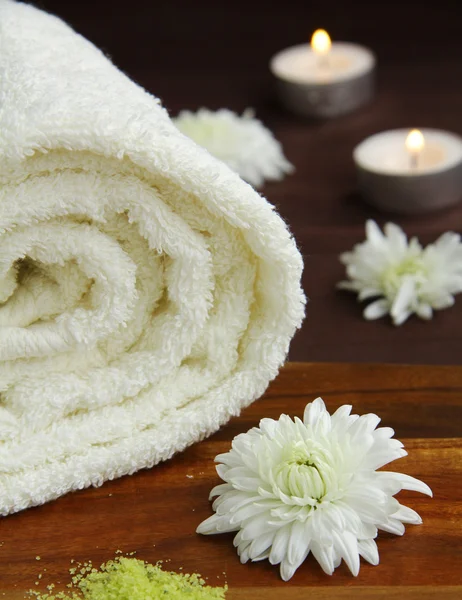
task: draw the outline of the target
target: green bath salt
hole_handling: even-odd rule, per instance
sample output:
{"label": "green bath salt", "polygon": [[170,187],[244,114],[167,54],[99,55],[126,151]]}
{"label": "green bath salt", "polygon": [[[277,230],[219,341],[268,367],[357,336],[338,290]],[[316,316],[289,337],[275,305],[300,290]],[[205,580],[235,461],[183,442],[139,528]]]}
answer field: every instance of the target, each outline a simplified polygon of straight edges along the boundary
{"label": "green bath salt", "polygon": [[76,573],[72,578],[72,583],[68,584],[69,591],[53,593],[53,586],[48,586],[49,593],[42,593],[35,590],[30,590],[30,595],[39,600],[179,600],[207,600],[224,599],[227,587],[213,587],[206,585],[204,580],[197,574],[182,574],[165,571],[158,565],[153,565],[134,558],[119,557],[104,564],[97,570],[89,566],[83,569],[71,569],[71,574]]}

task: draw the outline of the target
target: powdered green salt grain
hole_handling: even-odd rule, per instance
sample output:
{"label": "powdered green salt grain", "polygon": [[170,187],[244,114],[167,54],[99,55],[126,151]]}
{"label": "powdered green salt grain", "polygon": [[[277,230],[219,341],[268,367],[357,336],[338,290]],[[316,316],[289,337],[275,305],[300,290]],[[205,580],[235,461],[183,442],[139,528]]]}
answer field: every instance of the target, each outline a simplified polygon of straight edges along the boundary
{"label": "powdered green salt grain", "polygon": [[99,571],[73,577],[73,592],[60,592],[56,594],[42,594],[31,590],[30,594],[38,600],[172,600],[217,600],[224,599],[227,587],[220,588],[205,585],[205,581],[197,574],[180,574],[172,572],[163,571],[159,565],[152,565],[138,559],[122,557],[117,557],[114,561],[109,561],[101,566]]}

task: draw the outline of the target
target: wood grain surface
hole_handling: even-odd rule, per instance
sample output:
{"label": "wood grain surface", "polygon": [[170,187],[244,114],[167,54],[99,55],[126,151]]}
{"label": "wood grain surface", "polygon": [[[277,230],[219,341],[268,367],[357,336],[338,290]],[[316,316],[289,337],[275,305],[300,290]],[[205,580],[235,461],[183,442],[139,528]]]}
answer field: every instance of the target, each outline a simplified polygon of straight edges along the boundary
{"label": "wood grain surface", "polygon": [[[115,63],[150,91],[160,97],[173,116],[183,109],[227,107],[239,112],[249,107],[272,129],[297,172],[281,182],[267,184],[261,191],[278,209],[294,233],[305,260],[304,288],[310,299],[305,324],[291,346],[291,360],[320,361],[462,364],[462,298],[449,310],[441,311],[427,324],[414,317],[401,328],[394,328],[386,318],[372,323],[362,320],[362,309],[352,294],[335,291],[335,285],[345,274],[337,255],[363,240],[365,219],[374,218],[382,225],[390,219],[400,224],[410,236],[417,235],[424,245],[433,241],[446,230],[462,230],[462,206],[419,218],[382,214],[371,208],[358,196],[352,154],[354,146],[370,135],[390,128],[435,127],[462,134],[462,3],[451,0],[426,1],[352,0],[285,0],[281,2],[242,0],[219,2],[212,0],[134,0],[129,5],[108,0],[40,0],[40,5],[59,14],[111,56]],[[268,63],[272,55],[283,48],[307,41],[317,27],[325,27],[335,40],[353,41],[372,48],[378,57],[378,90],[374,102],[359,111],[331,121],[307,122],[288,114],[277,104]]]}
{"label": "wood grain surface", "polygon": [[[20,600],[29,588],[40,589],[52,581],[65,590],[71,559],[86,561],[90,559],[97,565],[112,558],[117,549],[149,561],[168,560],[167,567],[202,573],[211,584],[229,583],[228,599],[315,599],[378,598],[427,600],[462,598],[462,442],[461,438],[462,394],[462,369],[456,367],[290,363],[285,367],[264,396],[213,436],[164,464],[106,484],[102,487],[70,494],[54,502],[4,518],[0,521],[0,598]],[[356,413],[377,412],[382,418],[382,424],[395,428],[396,437],[404,442],[409,455],[394,464],[392,468],[424,480],[434,491],[434,499],[412,492],[402,492],[398,498],[421,514],[424,525],[408,527],[403,538],[380,532],[378,540],[381,565],[374,567],[362,561],[359,577],[354,578],[343,564],[331,577],[324,574],[312,558],[307,560],[287,584],[279,578],[278,569],[265,562],[241,565],[234,550],[230,534],[206,537],[195,534],[195,527],[212,512],[207,493],[218,481],[213,462],[215,455],[228,450],[233,436],[257,424],[262,417],[277,417],[283,412],[301,416],[305,404],[321,394],[330,412],[343,403],[352,403]],[[34,586],[39,572],[44,573],[40,586]]]}

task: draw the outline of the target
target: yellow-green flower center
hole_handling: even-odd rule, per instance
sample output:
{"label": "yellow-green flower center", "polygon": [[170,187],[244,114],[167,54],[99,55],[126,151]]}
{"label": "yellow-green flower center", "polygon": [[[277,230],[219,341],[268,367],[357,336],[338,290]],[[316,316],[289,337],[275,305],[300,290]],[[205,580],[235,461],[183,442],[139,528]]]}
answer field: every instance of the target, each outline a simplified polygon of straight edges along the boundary
{"label": "yellow-green flower center", "polygon": [[222,144],[228,145],[232,140],[234,143],[234,133],[228,122],[218,119],[208,120],[204,120],[191,120],[182,122],[177,124],[179,129],[186,135],[202,146],[208,148],[210,144],[214,144],[217,140]]}
{"label": "yellow-green flower center", "polygon": [[397,292],[401,286],[403,278],[407,276],[411,276],[417,279],[424,279],[426,275],[426,272],[424,264],[420,256],[409,256],[398,264],[389,266],[383,273],[381,279],[383,287],[387,295],[397,293]]}
{"label": "yellow-green flower center", "polygon": [[284,460],[277,465],[273,472],[275,482],[278,488],[286,495],[292,497],[296,497],[308,500],[313,500],[320,501],[327,492],[325,478],[323,475],[323,463],[315,448],[308,448],[306,444],[302,442],[297,442],[285,449],[284,456]]}

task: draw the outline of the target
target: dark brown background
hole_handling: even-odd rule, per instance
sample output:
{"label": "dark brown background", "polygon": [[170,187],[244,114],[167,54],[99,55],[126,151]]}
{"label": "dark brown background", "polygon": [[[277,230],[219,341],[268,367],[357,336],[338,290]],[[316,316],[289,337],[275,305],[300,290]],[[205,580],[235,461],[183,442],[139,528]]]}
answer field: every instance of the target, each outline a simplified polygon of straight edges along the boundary
{"label": "dark brown background", "polygon": [[[354,296],[334,291],[335,283],[342,278],[343,269],[336,256],[363,239],[364,220],[374,218],[381,224],[391,219],[404,227],[408,235],[417,235],[426,245],[448,229],[461,231],[462,207],[420,218],[383,215],[364,205],[355,192],[355,175],[351,157],[353,147],[369,134],[395,127],[438,127],[462,134],[462,8],[458,1],[406,2],[380,1],[246,1],[138,0],[120,3],[103,0],[43,0],[36,4],[62,17],[111,56],[115,63],[143,86],[160,97],[173,115],[181,109],[228,107],[239,112],[251,105],[283,144],[286,153],[298,171],[283,182],[267,185],[263,191],[289,224],[305,257],[304,285],[310,301],[304,326],[292,344],[291,359],[309,361],[367,361],[462,364],[462,295],[453,308],[439,313],[429,324],[414,318],[398,329],[387,320],[364,322]],[[360,42],[376,51],[379,62],[379,90],[374,103],[352,115],[328,122],[307,123],[287,114],[276,104],[267,62],[279,49],[308,40],[316,27],[325,27],[334,39]]]}

